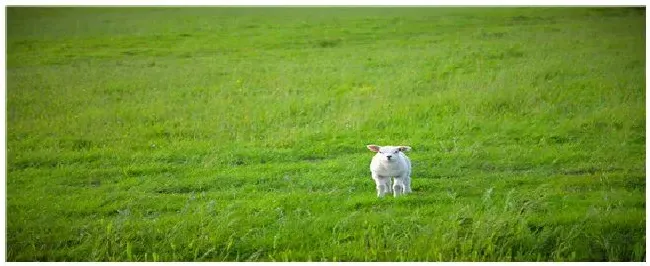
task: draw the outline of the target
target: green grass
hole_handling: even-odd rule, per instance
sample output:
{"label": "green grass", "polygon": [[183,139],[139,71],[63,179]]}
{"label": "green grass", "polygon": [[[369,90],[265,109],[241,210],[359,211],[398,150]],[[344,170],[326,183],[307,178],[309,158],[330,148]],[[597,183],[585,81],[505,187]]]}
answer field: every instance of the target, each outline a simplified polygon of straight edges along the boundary
{"label": "green grass", "polygon": [[[645,261],[645,9],[629,8],[26,8],[7,8],[7,243],[7,261]],[[372,154],[365,144],[413,146],[413,195],[377,199],[368,168]]]}

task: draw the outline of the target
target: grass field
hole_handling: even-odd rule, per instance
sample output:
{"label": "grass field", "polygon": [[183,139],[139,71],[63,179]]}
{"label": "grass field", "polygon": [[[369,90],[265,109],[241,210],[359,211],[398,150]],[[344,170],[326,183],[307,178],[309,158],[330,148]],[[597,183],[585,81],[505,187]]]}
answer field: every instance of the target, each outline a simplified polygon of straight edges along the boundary
{"label": "grass field", "polygon": [[[645,8],[94,8],[7,8],[7,104],[6,249],[8,261],[645,261]],[[377,198],[368,167],[372,154],[366,144],[412,146],[413,193],[401,198]]]}

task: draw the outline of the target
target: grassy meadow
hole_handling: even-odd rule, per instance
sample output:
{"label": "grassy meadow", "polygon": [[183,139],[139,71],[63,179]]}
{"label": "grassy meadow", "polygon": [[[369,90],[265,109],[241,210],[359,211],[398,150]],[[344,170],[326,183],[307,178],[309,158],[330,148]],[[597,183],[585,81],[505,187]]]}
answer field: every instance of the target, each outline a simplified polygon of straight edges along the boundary
{"label": "grassy meadow", "polygon": [[[8,261],[645,261],[645,130],[645,8],[336,8],[134,7],[42,8],[8,7],[6,25],[6,143],[6,257]],[[368,167],[373,153],[366,149],[367,144],[411,146],[413,194],[397,198],[377,198]]]}

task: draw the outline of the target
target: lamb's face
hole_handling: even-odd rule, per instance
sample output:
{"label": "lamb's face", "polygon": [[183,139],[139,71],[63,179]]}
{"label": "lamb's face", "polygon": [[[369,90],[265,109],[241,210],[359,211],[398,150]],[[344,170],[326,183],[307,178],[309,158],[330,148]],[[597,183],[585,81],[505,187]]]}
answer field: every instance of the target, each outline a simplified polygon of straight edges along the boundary
{"label": "lamb's face", "polygon": [[380,157],[382,161],[391,162],[395,162],[397,157],[398,157],[400,152],[401,152],[399,148],[390,146],[380,147],[378,154]]}
{"label": "lamb's face", "polygon": [[381,147],[376,145],[369,145],[367,146],[371,151],[378,152],[375,156],[384,162],[391,163],[396,162],[398,158],[399,158],[402,151],[406,151],[410,149],[410,147],[406,146],[385,146]]}

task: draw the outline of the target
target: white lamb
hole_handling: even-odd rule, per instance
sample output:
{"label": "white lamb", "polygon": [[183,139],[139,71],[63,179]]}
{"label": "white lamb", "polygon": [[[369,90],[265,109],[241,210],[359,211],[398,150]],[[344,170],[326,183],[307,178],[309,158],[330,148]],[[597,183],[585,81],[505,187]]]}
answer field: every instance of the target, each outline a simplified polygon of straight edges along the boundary
{"label": "white lamb", "polygon": [[403,152],[411,150],[411,147],[407,146],[386,146],[368,145],[367,148],[372,151],[377,153],[373,158],[370,164],[371,175],[376,184],[377,192],[378,197],[383,197],[385,193],[391,193],[391,178],[394,178],[394,183],[392,187],[393,196],[396,196],[411,192],[410,182],[411,164],[410,160]]}

